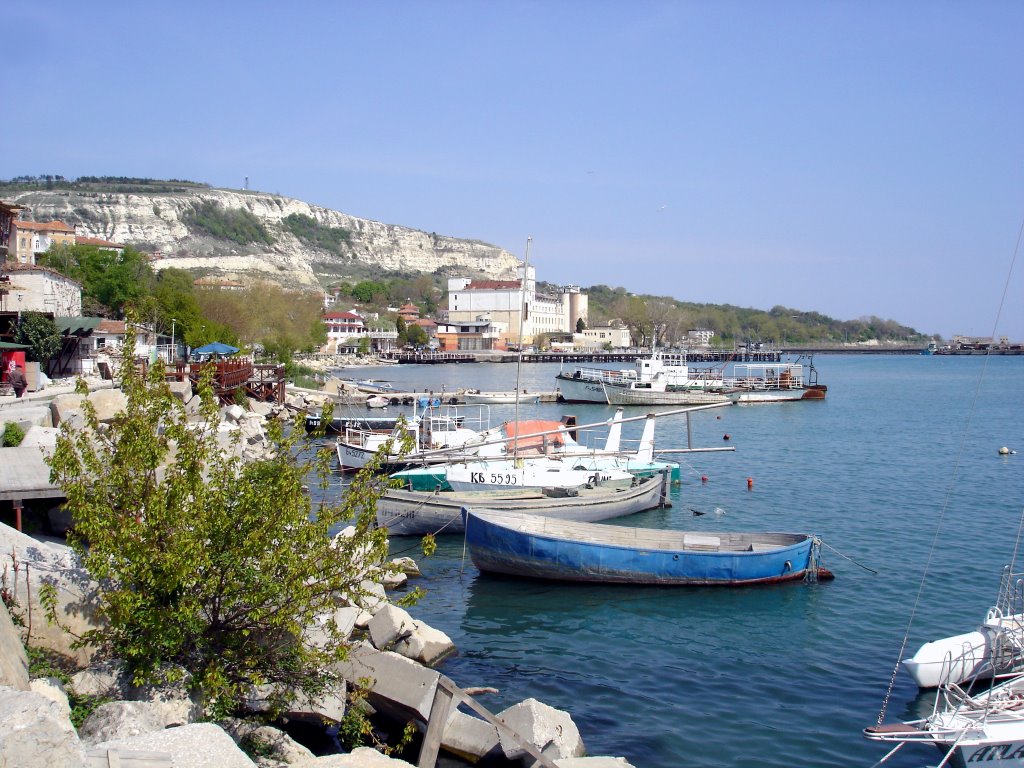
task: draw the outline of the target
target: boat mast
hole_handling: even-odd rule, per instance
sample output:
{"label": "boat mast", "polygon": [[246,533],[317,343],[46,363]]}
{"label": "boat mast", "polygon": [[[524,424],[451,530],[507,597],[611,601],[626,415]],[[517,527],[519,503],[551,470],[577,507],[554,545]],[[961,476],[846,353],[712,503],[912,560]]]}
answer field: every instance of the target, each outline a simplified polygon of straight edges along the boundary
{"label": "boat mast", "polygon": [[524,317],[527,311],[526,298],[526,287],[528,276],[529,255],[532,237],[528,235],[521,285],[521,299],[518,338],[518,347],[514,421],[517,432],[517,436],[513,444],[513,458],[518,458],[518,434],[521,367],[523,348],[523,339]]}

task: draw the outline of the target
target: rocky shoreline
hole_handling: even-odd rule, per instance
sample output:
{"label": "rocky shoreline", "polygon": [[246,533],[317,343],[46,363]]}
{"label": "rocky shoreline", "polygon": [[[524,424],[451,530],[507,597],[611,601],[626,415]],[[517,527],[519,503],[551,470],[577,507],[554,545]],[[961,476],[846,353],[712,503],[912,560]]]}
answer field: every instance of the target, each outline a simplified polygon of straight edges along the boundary
{"label": "rocky shoreline", "polygon": [[[493,715],[473,695],[494,691],[486,686],[462,689],[437,669],[458,650],[448,637],[393,603],[388,595],[419,575],[414,560],[400,559],[400,573],[383,579],[371,573],[385,563],[364,563],[368,597],[335,596],[336,610],[306,629],[312,643],[330,622],[353,644],[348,658],[337,670],[347,685],[318,701],[301,701],[271,723],[261,718],[261,692],[253,690],[246,717],[216,723],[202,722],[200,709],[186,685],[134,687],[116,662],[96,660],[88,651],[72,648],[68,631],[45,620],[44,584],[54,587],[58,623],[76,634],[90,628],[95,585],[71,549],[57,539],[35,538],[0,524],[0,558],[5,600],[11,604],[16,621],[4,606],[0,614],[0,765],[70,768],[107,764],[112,755],[124,765],[176,766],[182,768],[249,766],[315,768],[410,766],[414,763],[362,747],[349,753],[318,754],[288,734],[297,723],[323,732],[324,724],[336,727],[346,715],[350,689],[362,689],[370,711],[398,722],[414,721],[423,736],[419,765],[431,765],[439,749],[441,765],[554,765],[564,768],[630,768],[625,758],[586,757],[584,743],[570,715],[530,698]],[[0,422],[15,422],[27,433],[21,449],[0,448],[0,462],[31,450],[39,458],[54,445],[58,425],[80,419],[82,395],[70,394],[59,384],[47,396],[36,392],[24,402],[0,402]],[[292,418],[296,413],[319,409],[328,396],[316,393],[291,394],[286,405],[250,402],[248,409],[235,405],[221,409],[224,447],[235,444],[246,458],[258,458],[267,445],[263,423],[266,418]],[[30,676],[26,646],[57,654],[78,670],[66,680]],[[106,382],[96,383],[88,396],[103,421],[123,409],[124,395]],[[68,694],[74,698],[93,697],[103,703],[74,728]],[[171,387],[189,410],[199,406],[186,383]],[[60,513],[52,509],[50,522],[60,528]],[[243,440],[230,439],[239,430]]]}

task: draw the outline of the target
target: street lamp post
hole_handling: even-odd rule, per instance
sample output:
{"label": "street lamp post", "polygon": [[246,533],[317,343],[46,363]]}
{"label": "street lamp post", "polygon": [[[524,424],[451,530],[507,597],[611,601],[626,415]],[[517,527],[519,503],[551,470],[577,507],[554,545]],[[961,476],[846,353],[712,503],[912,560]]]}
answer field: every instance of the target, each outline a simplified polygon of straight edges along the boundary
{"label": "street lamp post", "polygon": [[176,319],[172,318],[172,332],[171,347],[170,362],[174,363],[176,358],[175,337],[175,327]]}

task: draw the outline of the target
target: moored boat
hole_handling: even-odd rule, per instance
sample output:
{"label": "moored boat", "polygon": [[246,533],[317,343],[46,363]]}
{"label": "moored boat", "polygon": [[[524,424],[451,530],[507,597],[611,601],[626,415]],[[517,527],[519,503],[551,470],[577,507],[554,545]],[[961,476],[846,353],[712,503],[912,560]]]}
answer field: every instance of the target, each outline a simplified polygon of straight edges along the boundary
{"label": "moored boat", "polygon": [[619,405],[689,405],[724,402],[728,399],[721,393],[723,379],[721,369],[710,368],[697,370],[689,368],[685,353],[664,353],[655,349],[650,356],[636,359],[634,369],[614,370],[582,367],[569,374],[561,372],[555,376],[560,400],[566,402],[592,402]]}
{"label": "moored boat", "polygon": [[660,506],[668,506],[668,476],[664,473],[657,477],[637,478],[627,487],[602,486],[567,489],[544,488],[538,489],[504,489],[500,491],[440,492],[412,491],[390,488],[377,503],[376,516],[377,524],[388,529],[389,535],[418,535],[442,533],[462,533],[465,529],[461,514],[462,507],[485,505],[492,508],[578,521],[595,521],[612,519]]}
{"label": "moored boat", "polygon": [[514,391],[490,391],[468,390],[459,393],[466,404],[512,404],[517,402],[521,404],[535,404],[539,402],[540,395],[535,393],[531,394],[524,392],[518,394]]}
{"label": "moored boat", "polygon": [[1014,573],[1008,565],[1003,571],[996,604],[989,608],[984,621],[975,631],[924,643],[912,657],[902,660],[902,664],[920,688],[932,688],[951,683],[960,685],[1024,670],[1024,573]]}
{"label": "moored boat", "polygon": [[497,510],[465,508],[466,546],[474,565],[481,571],[524,577],[578,582],[684,586],[765,584],[803,579],[807,576],[831,576],[818,567],[819,542],[813,535],[798,533],[717,533],[663,530],[566,521]]}
{"label": "moored boat", "polygon": [[938,748],[943,755],[941,766],[949,765],[960,768],[975,764],[996,764],[1000,766],[1021,768],[1024,764],[1024,674],[1018,673],[985,691],[970,695],[954,683],[941,686],[931,714],[927,717],[898,723],[880,724],[866,728],[862,731],[868,739],[897,745],[877,765],[883,763],[907,744],[927,744]]}
{"label": "moored boat", "polygon": [[818,384],[816,370],[812,363],[808,368],[808,377],[805,381],[803,365],[798,363],[759,363],[757,364],[737,364],[733,370],[733,376],[726,381],[727,395],[735,404],[767,403],[806,400],[822,400],[826,397],[827,386]]}

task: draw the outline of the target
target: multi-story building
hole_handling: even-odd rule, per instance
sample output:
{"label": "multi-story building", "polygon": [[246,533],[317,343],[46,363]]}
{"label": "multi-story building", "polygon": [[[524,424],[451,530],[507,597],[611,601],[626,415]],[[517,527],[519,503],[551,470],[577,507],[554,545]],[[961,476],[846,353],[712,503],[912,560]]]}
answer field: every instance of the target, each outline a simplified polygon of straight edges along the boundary
{"label": "multi-story building", "polygon": [[588,303],[586,294],[577,286],[559,287],[554,294],[542,294],[537,292],[535,267],[519,266],[516,280],[477,280],[461,277],[448,279],[448,307],[444,318],[454,324],[488,319],[505,328],[503,342],[531,343],[539,333],[572,333],[579,319],[587,320]]}
{"label": "multi-story building", "polygon": [[52,246],[58,244],[74,245],[76,241],[75,229],[60,221],[36,222],[15,219],[12,223],[9,245],[9,260],[17,263],[35,265],[37,256],[46,252]]}
{"label": "multi-story building", "polygon": [[354,311],[331,311],[324,314],[323,321],[327,329],[327,342],[323,350],[329,353],[358,353],[362,339],[367,339],[370,350],[376,352],[387,351],[394,348],[398,335],[397,331],[384,330],[370,328],[366,325],[364,317]]}
{"label": "multi-story building", "polygon": [[6,266],[9,282],[6,286],[7,295],[0,294],[2,301],[1,311],[19,312],[30,311],[49,313],[56,317],[77,317],[82,315],[81,284],[50,268],[35,265],[8,262]]}
{"label": "multi-story building", "polygon": [[585,328],[581,333],[574,336],[574,341],[577,347],[592,348],[626,348],[632,344],[629,328],[614,326],[596,326],[592,328]]}
{"label": "multi-story building", "polygon": [[695,346],[710,346],[712,338],[715,336],[715,331],[704,328],[698,328],[696,329],[691,329],[687,331],[687,340],[690,345]]}

